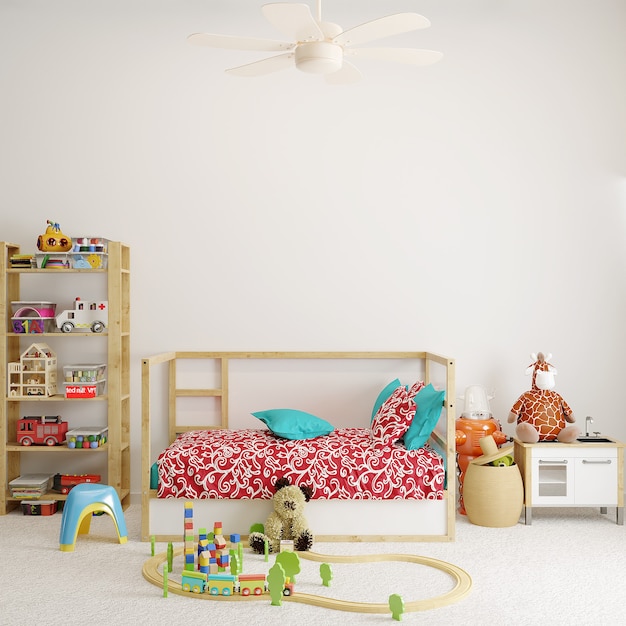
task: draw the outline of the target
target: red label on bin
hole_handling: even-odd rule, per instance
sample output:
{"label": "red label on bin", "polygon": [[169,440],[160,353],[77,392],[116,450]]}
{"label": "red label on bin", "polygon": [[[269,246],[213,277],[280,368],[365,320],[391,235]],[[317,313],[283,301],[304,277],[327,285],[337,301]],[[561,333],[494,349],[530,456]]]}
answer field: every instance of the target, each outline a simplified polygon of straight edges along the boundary
{"label": "red label on bin", "polygon": [[96,385],[65,385],[65,397],[70,398],[91,398],[96,396]]}

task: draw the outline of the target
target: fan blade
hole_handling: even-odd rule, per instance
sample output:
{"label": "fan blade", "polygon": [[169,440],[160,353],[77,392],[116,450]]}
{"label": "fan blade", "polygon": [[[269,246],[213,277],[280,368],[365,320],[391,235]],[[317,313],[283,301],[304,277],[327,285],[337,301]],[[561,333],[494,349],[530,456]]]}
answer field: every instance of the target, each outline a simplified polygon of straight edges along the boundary
{"label": "fan blade", "polygon": [[308,5],[295,3],[270,3],[262,6],[262,13],[269,22],[292,41],[297,42],[321,41],[324,40],[324,35],[311,13]]}
{"label": "fan blade", "polygon": [[228,73],[240,76],[251,77],[265,75],[294,66],[294,53],[285,53],[248,64],[225,70]]}
{"label": "fan blade", "polygon": [[296,46],[294,43],[265,39],[224,35],[219,35],[204,33],[195,33],[187,37],[187,41],[192,44],[217,48],[241,50],[270,51],[274,51],[289,50]]}
{"label": "fan blade", "polygon": [[353,57],[389,61],[421,66],[432,64],[440,60],[443,56],[442,52],[421,49],[403,48],[386,48],[353,48],[344,51],[344,54]]}
{"label": "fan blade", "polygon": [[349,84],[358,82],[362,77],[361,72],[353,65],[344,59],[342,63],[342,68],[335,72],[325,75],[326,82],[330,84]]}
{"label": "fan blade", "polygon": [[336,36],[332,41],[344,45],[356,45],[364,43],[389,36],[426,28],[430,26],[430,22],[427,18],[415,13],[401,13],[391,15],[371,21],[347,30]]}

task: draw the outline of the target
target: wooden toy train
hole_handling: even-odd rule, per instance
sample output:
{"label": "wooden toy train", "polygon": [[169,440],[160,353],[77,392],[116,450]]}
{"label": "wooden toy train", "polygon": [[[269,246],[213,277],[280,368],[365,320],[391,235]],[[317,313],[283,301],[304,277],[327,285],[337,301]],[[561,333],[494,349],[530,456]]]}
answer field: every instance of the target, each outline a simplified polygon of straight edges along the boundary
{"label": "wooden toy train", "polygon": [[[266,576],[262,574],[242,574],[236,575],[223,573],[219,574],[209,574],[200,571],[184,570],[182,574],[181,585],[183,590],[195,593],[208,593],[214,596],[230,596],[237,594],[244,596],[259,596],[268,591]],[[282,594],[287,597],[294,593],[294,585],[287,581],[284,586]]]}

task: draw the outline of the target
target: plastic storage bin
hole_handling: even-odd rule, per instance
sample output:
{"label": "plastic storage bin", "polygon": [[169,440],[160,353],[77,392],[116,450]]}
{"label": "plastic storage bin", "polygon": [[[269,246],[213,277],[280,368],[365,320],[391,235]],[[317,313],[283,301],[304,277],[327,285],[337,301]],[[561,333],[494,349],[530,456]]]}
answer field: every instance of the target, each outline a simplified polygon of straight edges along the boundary
{"label": "plastic storage bin", "polygon": [[95,449],[100,447],[106,443],[108,436],[108,428],[90,427],[73,429],[67,432],[66,437],[67,446],[71,449]]}
{"label": "plastic storage bin", "polygon": [[73,269],[107,269],[107,246],[108,240],[102,237],[86,236],[82,236],[73,238],[73,247],[70,256]]}
{"label": "plastic storage bin", "polygon": [[46,332],[54,332],[56,329],[55,317],[56,309],[56,303],[44,301],[11,301],[12,313],[12,332],[23,334],[38,334]]}
{"label": "plastic storage bin", "polygon": [[71,364],[63,367],[64,378],[64,382],[69,383],[91,383],[105,380],[106,366],[105,364]]}
{"label": "plastic storage bin", "polygon": [[57,510],[57,500],[40,500],[35,502],[27,501],[21,501],[21,507],[24,515],[39,516],[46,516],[53,515]]}

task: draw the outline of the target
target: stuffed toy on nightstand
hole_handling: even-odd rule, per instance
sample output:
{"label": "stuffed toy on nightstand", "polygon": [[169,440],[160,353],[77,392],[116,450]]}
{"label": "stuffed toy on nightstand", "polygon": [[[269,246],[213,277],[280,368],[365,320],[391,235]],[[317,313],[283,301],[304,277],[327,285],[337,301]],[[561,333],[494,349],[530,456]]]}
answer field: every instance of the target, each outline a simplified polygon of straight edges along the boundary
{"label": "stuffed toy on nightstand", "polygon": [[276,493],[273,498],[274,511],[269,515],[264,525],[265,533],[251,532],[249,539],[249,545],[255,553],[264,554],[266,540],[269,546],[269,552],[279,553],[281,540],[293,540],[295,551],[307,551],[311,549],[313,542],[313,535],[304,516],[304,506],[310,499],[313,490],[309,487],[302,487],[291,485],[289,479],[281,478],[275,482]]}
{"label": "stuffed toy on nightstand", "polygon": [[527,375],[532,373],[532,388],[520,396],[511,409],[508,419],[508,423],[517,422],[515,435],[518,440],[525,443],[536,443],[540,441],[558,441],[564,443],[570,443],[576,440],[581,431],[575,426],[566,426],[566,422],[571,423],[575,422],[572,410],[561,396],[554,391],[556,370],[549,362],[551,354],[544,355],[540,352],[530,356],[535,361],[526,370]]}

